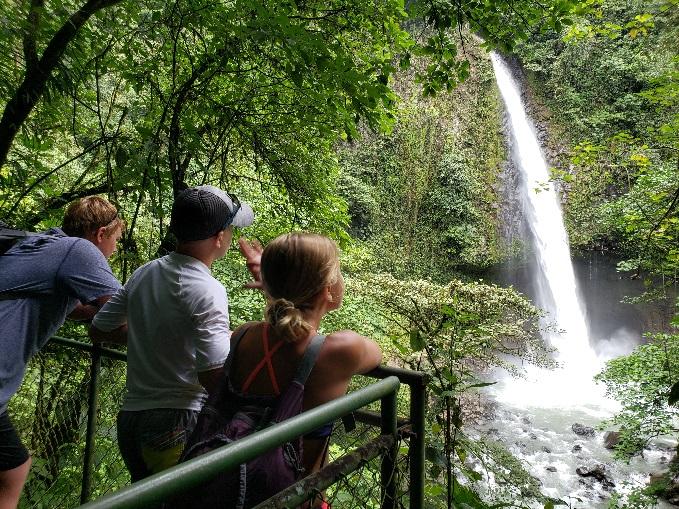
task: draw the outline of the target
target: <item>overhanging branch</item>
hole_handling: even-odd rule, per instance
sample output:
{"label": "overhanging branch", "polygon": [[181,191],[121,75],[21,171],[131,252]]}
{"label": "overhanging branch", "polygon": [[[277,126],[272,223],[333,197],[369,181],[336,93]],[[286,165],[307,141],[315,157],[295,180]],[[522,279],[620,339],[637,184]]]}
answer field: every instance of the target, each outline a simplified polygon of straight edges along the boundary
{"label": "overhanging branch", "polygon": [[[92,15],[101,10],[121,2],[123,0],[88,0],[81,8],[71,15],[50,40],[42,56],[35,65],[31,65],[33,58],[34,42],[28,41],[28,48],[24,48],[28,55],[26,72],[23,80],[12,97],[6,105],[0,123],[0,167],[4,166],[10,149],[16,134],[45,91],[47,82],[55,68],[61,60],[67,47],[75,38],[79,31]],[[30,11],[34,11],[34,5],[40,2],[33,2]]]}

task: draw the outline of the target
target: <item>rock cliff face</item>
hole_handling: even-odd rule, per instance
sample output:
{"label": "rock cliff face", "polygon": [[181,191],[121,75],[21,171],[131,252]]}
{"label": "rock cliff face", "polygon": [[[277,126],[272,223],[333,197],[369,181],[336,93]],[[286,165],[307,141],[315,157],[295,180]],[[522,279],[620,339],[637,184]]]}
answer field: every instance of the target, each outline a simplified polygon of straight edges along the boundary
{"label": "rock cliff face", "polygon": [[[498,194],[503,199],[499,207],[500,213],[499,229],[501,237],[509,246],[521,245],[526,237],[528,231],[521,200],[520,187],[522,183],[514,160],[510,157],[505,163],[499,175]],[[554,165],[563,158],[566,151],[564,140],[556,133],[551,132],[550,127],[551,113],[540,101],[527,84],[528,80],[520,64],[516,58],[508,58],[508,64],[521,86],[522,100],[526,109],[527,114],[532,123],[546,160],[549,166]],[[507,153],[511,154],[513,140],[507,135],[509,129],[505,115],[502,135],[505,139]],[[562,204],[565,199],[565,190],[559,188]]]}
{"label": "rock cliff face", "polygon": [[[513,141],[510,135],[510,127],[506,112],[503,113],[502,131],[498,134],[504,139],[505,151],[508,156],[504,163],[498,176],[497,193],[501,200],[498,206],[498,228],[500,237],[510,251],[518,255],[517,251],[522,252],[524,248],[524,241],[528,231],[523,208],[523,202],[521,194],[521,187],[522,183],[520,173],[515,162],[511,157]],[[519,65],[512,65],[512,70],[516,73]],[[501,101],[499,95],[497,101]]]}
{"label": "rock cliff face", "polygon": [[[509,247],[515,245],[520,246],[525,238],[526,228],[522,203],[520,186],[521,186],[520,176],[512,159],[508,158],[504,163],[499,174],[497,194],[502,199],[498,205],[498,229],[501,240]],[[508,128],[506,118],[503,123],[503,131],[501,134],[505,139],[507,153],[511,154],[511,141],[505,134]]]}

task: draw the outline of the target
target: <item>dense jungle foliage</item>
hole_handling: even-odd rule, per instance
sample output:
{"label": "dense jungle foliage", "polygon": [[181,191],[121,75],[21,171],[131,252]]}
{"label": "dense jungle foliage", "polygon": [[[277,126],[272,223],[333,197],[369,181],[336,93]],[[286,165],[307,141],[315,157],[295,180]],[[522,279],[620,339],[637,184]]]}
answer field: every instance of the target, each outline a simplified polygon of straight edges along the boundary
{"label": "dense jungle foliage", "polygon": [[[622,269],[649,280],[649,298],[660,297],[677,278],[679,185],[677,1],[573,1],[344,1],[80,0],[0,3],[3,49],[0,53],[0,94],[4,108],[0,124],[0,219],[34,231],[58,224],[66,202],[99,192],[116,203],[128,228],[111,265],[123,281],[141,264],[173,247],[167,228],[172,197],[186,186],[207,183],[222,186],[253,205],[257,222],[243,234],[265,241],[294,228],[325,233],[340,242],[347,287],[346,304],[323,323],[324,329],[351,328],[379,340],[390,363],[431,373],[431,400],[428,406],[426,507],[555,506],[521,464],[497,442],[468,438],[463,425],[477,410],[475,400],[490,368],[517,369],[507,359],[547,366],[552,362],[539,337],[539,311],[516,291],[480,281],[478,277],[516,252],[500,235],[499,179],[506,159],[501,106],[487,52],[491,47],[517,54],[529,78],[531,97],[548,119],[550,138],[563,155],[552,172],[566,192],[567,224],[574,248],[612,248],[623,258]],[[10,407],[35,457],[23,504],[30,505],[77,504],[79,480],[88,360],[51,350],[34,361],[27,383]],[[625,409],[615,422],[627,432],[619,454],[633,454],[655,433],[675,432],[667,397],[676,376],[678,338],[669,325],[631,356],[614,362],[601,377]],[[228,289],[233,325],[262,316],[263,296],[241,287],[250,276],[234,250],[212,270]],[[95,496],[127,483],[110,431],[99,437],[94,479]],[[107,363],[100,426],[110,430],[124,383],[124,366]],[[80,327],[69,323],[60,334],[83,337]],[[481,498],[481,487],[491,475],[497,484]],[[653,381],[646,379],[649,362],[654,362]],[[651,414],[655,428],[644,421]]]}

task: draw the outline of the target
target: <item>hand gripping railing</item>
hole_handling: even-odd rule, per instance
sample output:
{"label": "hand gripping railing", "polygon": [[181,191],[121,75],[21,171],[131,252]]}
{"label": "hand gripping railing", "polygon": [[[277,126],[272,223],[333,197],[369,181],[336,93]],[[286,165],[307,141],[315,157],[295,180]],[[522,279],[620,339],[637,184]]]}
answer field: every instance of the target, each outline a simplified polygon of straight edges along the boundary
{"label": "hand gripping railing", "polygon": [[[211,479],[223,471],[231,469],[299,436],[306,434],[328,422],[335,420],[375,401],[381,400],[381,430],[383,442],[382,448],[386,450],[381,464],[382,488],[382,508],[389,509],[395,507],[396,486],[395,463],[398,450],[396,397],[400,382],[396,376],[390,376],[364,388],[325,404],[189,461],[171,468],[82,506],[87,509],[119,509],[145,508],[161,502]],[[296,501],[291,500],[292,507]],[[277,507],[291,507],[287,505]]]}

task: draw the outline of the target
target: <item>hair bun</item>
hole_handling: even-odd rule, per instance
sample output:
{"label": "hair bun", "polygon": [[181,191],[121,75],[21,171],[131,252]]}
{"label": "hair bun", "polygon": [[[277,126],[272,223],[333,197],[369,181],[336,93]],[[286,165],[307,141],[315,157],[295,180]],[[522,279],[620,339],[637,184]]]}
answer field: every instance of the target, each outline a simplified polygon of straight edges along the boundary
{"label": "hair bun", "polygon": [[272,300],[267,306],[265,316],[267,321],[274,329],[278,336],[288,342],[293,342],[301,339],[309,333],[311,327],[304,319],[302,315],[301,310],[297,308],[293,302],[283,298]]}
{"label": "hair bun", "polygon": [[288,300],[283,298],[279,298],[272,301],[269,305],[270,321],[272,325],[273,325],[279,321],[287,315],[293,314],[296,309],[294,303]]}

